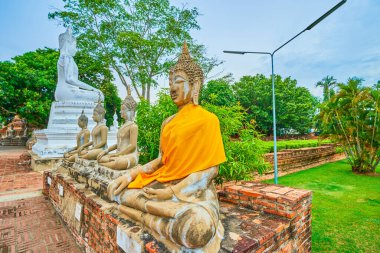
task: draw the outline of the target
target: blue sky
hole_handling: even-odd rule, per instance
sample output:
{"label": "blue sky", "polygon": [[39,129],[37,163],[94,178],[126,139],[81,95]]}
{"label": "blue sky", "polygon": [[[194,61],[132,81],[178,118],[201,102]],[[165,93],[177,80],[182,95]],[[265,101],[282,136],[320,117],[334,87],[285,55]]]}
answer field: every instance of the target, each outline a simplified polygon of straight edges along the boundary
{"label": "blue sky", "polygon": [[[269,0],[265,1],[257,0],[193,0],[189,1],[179,0],[172,0],[175,5],[197,6],[201,14],[198,20],[202,30],[191,33],[195,39],[207,47],[209,55],[215,56],[226,62],[213,73],[232,73],[236,80],[245,75],[253,75],[257,73],[270,74],[270,61],[269,57],[257,55],[232,55],[222,54],[223,50],[271,51],[302,30],[336,4],[340,0]],[[371,85],[380,79],[380,0],[348,0],[346,4],[311,30],[306,32],[276,53],[275,58],[275,72],[285,77],[289,76],[298,80],[298,84],[309,88],[314,95],[320,96],[322,92],[321,88],[315,88],[315,83],[327,75],[332,75],[342,82],[353,76],[364,78],[366,85]],[[0,0],[0,61],[7,60],[13,57],[38,48],[49,47],[58,48],[58,35],[65,30],[54,21],[48,20],[47,15],[56,8],[63,9],[63,3],[59,0]],[[121,97],[125,97],[125,88],[120,86],[119,91]],[[167,82],[160,80],[164,87]]]}

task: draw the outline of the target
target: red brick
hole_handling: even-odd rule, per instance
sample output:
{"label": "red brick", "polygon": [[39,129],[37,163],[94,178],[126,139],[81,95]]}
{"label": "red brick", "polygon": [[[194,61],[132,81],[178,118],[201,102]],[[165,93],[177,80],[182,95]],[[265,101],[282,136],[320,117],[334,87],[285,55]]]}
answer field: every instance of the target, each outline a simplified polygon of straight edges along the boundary
{"label": "red brick", "polygon": [[242,189],[242,186],[238,186],[234,185],[235,186],[229,186],[225,187],[225,191],[233,193],[238,193],[239,190]]}
{"label": "red brick", "polygon": [[262,196],[263,194],[257,191],[251,189],[247,189],[246,188],[242,189],[238,192],[246,196],[258,198]]}

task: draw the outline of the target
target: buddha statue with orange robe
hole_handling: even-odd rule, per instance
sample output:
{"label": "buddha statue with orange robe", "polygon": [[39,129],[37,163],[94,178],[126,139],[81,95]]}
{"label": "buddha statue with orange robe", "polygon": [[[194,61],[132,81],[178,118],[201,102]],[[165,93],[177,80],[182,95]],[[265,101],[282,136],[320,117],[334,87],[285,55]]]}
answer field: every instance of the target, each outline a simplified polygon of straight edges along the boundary
{"label": "buddha statue with orange robe", "polygon": [[204,78],[202,69],[191,59],[186,43],[184,43],[183,50],[176,65],[171,68],[169,76],[170,92],[171,98],[178,108],[178,112],[165,120],[162,125],[160,139],[160,152],[158,158],[144,165],[139,165],[129,170],[122,176],[113,181],[108,187],[108,197],[118,202],[120,211],[182,249],[197,249],[203,252],[218,252],[224,232],[219,215],[219,205],[213,181],[218,173],[218,166],[226,160],[222,140],[218,118],[198,105],[199,90]]}

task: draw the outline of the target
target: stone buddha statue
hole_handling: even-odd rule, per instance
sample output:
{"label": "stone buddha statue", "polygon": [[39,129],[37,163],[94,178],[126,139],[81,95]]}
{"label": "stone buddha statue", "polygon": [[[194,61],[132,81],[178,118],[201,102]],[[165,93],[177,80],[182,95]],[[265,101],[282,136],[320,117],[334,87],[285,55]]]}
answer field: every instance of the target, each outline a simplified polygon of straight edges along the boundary
{"label": "stone buddha statue", "polygon": [[91,160],[96,160],[98,155],[103,151],[107,149],[107,141],[108,127],[105,125],[104,120],[105,114],[106,112],[100,100],[99,99],[98,103],[94,109],[93,114],[93,119],[96,123],[96,126],[92,129],[91,136],[92,140],[89,142],[81,146],[78,151],[79,157],[84,159]]}
{"label": "stone buddha statue", "polygon": [[[134,121],[136,109],[137,104],[131,95],[130,89],[128,87],[128,95],[124,100],[121,106],[121,116],[125,119],[125,123],[118,129],[117,134],[117,144],[111,146],[107,149],[103,151],[98,155],[97,159],[100,164],[109,168],[117,170],[123,170],[128,169],[135,166],[138,162],[137,140],[138,134],[138,126]],[[117,151],[114,153],[109,153],[115,150]]]}
{"label": "stone buddha statue", "polygon": [[170,94],[179,111],[164,121],[162,125],[160,137],[160,150],[158,158],[144,165],[139,165],[130,169],[122,176],[113,181],[108,187],[108,198],[119,202],[119,210],[137,222],[151,229],[162,238],[182,249],[198,249],[202,252],[218,252],[224,234],[224,230],[219,218],[219,205],[213,181],[218,173],[218,166],[226,160],[223,146],[218,118],[198,105],[199,90],[204,78],[202,69],[191,59],[186,43],[184,43],[183,50],[176,65],[172,67],[169,74]]}
{"label": "stone buddha statue", "polygon": [[97,102],[100,95],[102,101],[105,100],[101,91],[79,80],[78,79],[78,68],[75,62],[73,56],[77,53],[76,44],[76,40],[72,33],[70,26],[66,32],[59,35],[59,42],[60,56],[57,64],[58,74],[58,80],[56,89],[55,94],[55,101],[90,101]]}
{"label": "stone buddha statue", "polygon": [[84,114],[84,110],[82,112],[78,119],[78,125],[81,129],[81,131],[77,134],[76,141],[77,145],[71,150],[70,151],[65,153],[64,156],[66,158],[71,162],[75,162],[76,154],[78,154],[79,148],[88,143],[90,139],[90,132],[87,128],[88,122],[88,117]]}

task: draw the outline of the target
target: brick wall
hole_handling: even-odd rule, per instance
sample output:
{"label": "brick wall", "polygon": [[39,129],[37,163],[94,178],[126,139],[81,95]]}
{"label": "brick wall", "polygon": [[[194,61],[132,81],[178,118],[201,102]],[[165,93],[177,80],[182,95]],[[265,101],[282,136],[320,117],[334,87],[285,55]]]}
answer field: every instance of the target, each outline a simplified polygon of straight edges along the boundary
{"label": "brick wall", "polygon": [[[261,237],[256,234],[251,235],[247,240],[258,242],[250,249],[244,252],[311,252],[311,207],[312,195],[311,191],[292,188],[281,186],[250,182],[245,182],[240,185],[226,186],[223,190],[219,191],[219,199],[225,202],[232,203],[239,206],[266,214],[270,214],[283,219],[282,221],[286,229],[279,227],[275,230],[266,228],[268,232],[266,234],[271,234],[270,238]],[[281,221],[277,221],[275,224],[281,223]]]}
{"label": "brick wall", "polygon": [[[120,252],[116,243],[116,226],[121,223],[113,217],[110,212],[106,212],[107,209],[111,209],[116,207],[116,205],[111,203],[106,202],[97,197],[94,193],[85,189],[84,185],[79,184],[72,180],[63,177],[59,175],[54,176],[49,172],[44,172],[44,184],[43,193],[49,197],[54,207],[65,222],[79,244],[92,251],[89,252]],[[79,222],[75,217],[76,203],[82,204],[82,210],[81,219]],[[58,185],[62,186],[64,190],[63,196],[59,195]],[[51,177],[51,185],[48,184],[47,177]]]}
{"label": "brick wall", "polygon": [[[324,146],[316,147],[284,150],[277,153],[278,165],[278,172],[282,175],[302,170],[311,168],[329,162],[340,160],[345,158],[345,154],[336,154],[334,145],[322,145]],[[270,163],[271,167],[273,168],[273,153],[264,154],[264,158],[266,162]],[[273,169],[266,172],[266,174],[273,174]]]}

